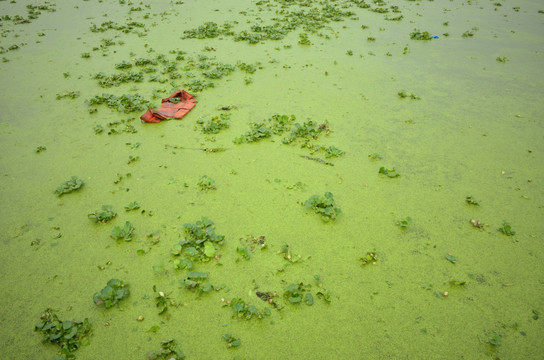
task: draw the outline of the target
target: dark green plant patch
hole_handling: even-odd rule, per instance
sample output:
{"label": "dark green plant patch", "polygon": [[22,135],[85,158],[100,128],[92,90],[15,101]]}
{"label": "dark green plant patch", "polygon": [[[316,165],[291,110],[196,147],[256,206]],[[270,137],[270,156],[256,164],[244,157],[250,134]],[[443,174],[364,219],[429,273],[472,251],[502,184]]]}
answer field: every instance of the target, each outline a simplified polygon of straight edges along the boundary
{"label": "dark green plant patch", "polygon": [[260,310],[256,306],[248,304],[240,298],[234,298],[229,301],[222,299],[224,303],[222,307],[229,307],[234,311],[233,318],[248,320],[253,318],[262,319],[267,317],[271,315],[270,309],[266,307]]}
{"label": "dark green plant patch", "polygon": [[383,158],[380,154],[376,153],[373,153],[368,155],[368,157],[371,159],[369,160],[375,161],[382,160]]}
{"label": "dark green plant patch", "polygon": [[76,176],[72,176],[71,179],[64,182],[55,190],[55,192],[59,197],[65,194],[67,194],[77,190],[81,188],[84,184],[84,182]]}
{"label": "dark green plant patch", "polygon": [[56,96],[56,100],[59,100],[65,98],[74,99],[79,97],[80,96],[80,92],[78,91],[68,91],[70,92],[58,93]]}
{"label": "dark green plant patch", "polygon": [[413,94],[408,94],[406,91],[402,90],[397,93],[399,97],[399,98],[403,99],[405,98],[409,98],[413,100],[421,100],[421,98],[412,93]]}
{"label": "dark green plant patch", "polygon": [[129,95],[131,94],[125,94],[118,96],[111,94],[103,94],[100,96],[96,96],[88,100],[89,105],[92,106],[104,104],[111,109],[118,112],[127,113],[146,110],[147,108],[151,106],[150,102],[145,99],[137,94]]}
{"label": "dark green plant patch", "polygon": [[250,122],[250,130],[238,138],[234,139],[234,143],[238,144],[256,142],[266,138],[269,138],[273,135],[280,135],[289,130],[290,130],[292,124],[296,118],[294,115],[279,115],[277,114],[259,123]]}
{"label": "dark green plant patch", "polygon": [[44,146],[41,145],[35,148],[37,149],[33,150],[37,153],[43,152],[44,151],[48,149]]}
{"label": "dark green plant patch", "polygon": [[474,197],[470,196],[466,196],[465,201],[467,204],[474,205],[480,205],[480,201],[476,200]]}
{"label": "dark green plant patch", "polygon": [[159,350],[152,351],[147,354],[147,358],[150,360],[180,360],[185,359],[185,356],[181,350],[179,349],[177,341],[173,339],[168,339],[170,340],[161,341],[160,348]]}
{"label": "dark green plant patch", "polygon": [[42,343],[47,343],[47,342],[58,345],[63,358],[68,359],[73,359],[76,357],[73,353],[83,345],[88,345],[89,341],[88,337],[91,333],[91,326],[87,318],[82,321],[69,320],[63,321],[59,319],[54,310],[49,308],[44,311],[40,318],[40,322],[35,327],[35,331],[40,331],[44,337],[42,339]]}
{"label": "dark green plant patch", "polygon": [[203,119],[199,119],[196,123],[204,134],[217,134],[223,129],[229,128],[230,113],[226,112],[222,112],[219,116],[214,116],[207,120]]}
{"label": "dark green plant patch", "polygon": [[202,294],[211,292],[213,290],[218,290],[222,287],[215,287],[207,282],[208,277],[208,273],[195,271],[190,271],[187,275],[186,279],[180,282],[182,286],[189,290],[195,291],[198,296],[201,296]]}
{"label": "dark green plant patch", "polygon": [[410,39],[417,40],[432,40],[433,38],[431,34],[429,32],[425,31],[422,32],[418,29],[414,29],[414,30],[410,35]]}
{"label": "dark green plant patch", "polygon": [[126,211],[130,211],[135,210],[140,208],[140,206],[137,201],[132,201],[134,202],[131,202],[127,205],[124,207]]}
{"label": "dark green plant patch", "polygon": [[361,266],[365,266],[370,264],[374,265],[377,263],[378,259],[378,258],[374,249],[371,251],[366,253],[366,255],[358,259],[359,260],[361,261]]}
{"label": "dark green plant patch", "polygon": [[395,168],[389,169],[388,169],[384,167],[380,167],[379,172],[379,174],[382,174],[390,178],[395,178],[400,176],[401,175],[396,172]]}
{"label": "dark green plant patch", "polygon": [[227,347],[230,348],[235,348],[241,345],[241,340],[238,338],[236,338],[229,333],[222,335],[222,339],[227,342]]}
{"label": "dark green plant patch", "polygon": [[313,297],[309,290],[312,287],[309,285],[304,285],[303,283],[294,284],[288,285],[283,295],[284,298],[293,304],[299,304],[303,302],[309,306],[313,305],[314,301]]}
{"label": "dark green plant patch", "polygon": [[171,249],[171,254],[175,256],[183,256],[175,262],[176,267],[181,269],[186,268],[191,269],[195,261],[201,262],[205,262],[209,261],[215,257],[217,250],[215,245],[222,245],[224,241],[224,236],[215,233],[214,222],[205,217],[193,224],[183,224],[186,239],[182,240]]}
{"label": "dark green plant patch", "polygon": [[341,214],[341,210],[335,206],[335,202],[332,193],[326,192],[324,196],[314,195],[309,198],[304,204],[308,209],[312,209],[316,214],[319,214],[324,222],[327,222],[331,220],[336,220],[337,216]]}
{"label": "dark green plant patch", "polygon": [[117,215],[113,210],[111,205],[102,205],[102,209],[100,210],[95,211],[94,213],[88,214],[88,218],[94,220],[95,220],[96,223],[100,222],[102,223],[106,223],[113,219]]}
{"label": "dark green plant patch", "polygon": [[124,72],[116,74],[111,75],[107,75],[101,72],[94,75],[93,79],[98,80],[98,85],[104,88],[115,87],[119,86],[124,83],[139,83],[144,81],[144,73],[142,72],[134,73],[136,72]]}
{"label": "dark green plant patch", "polygon": [[133,236],[133,233],[134,229],[129,221],[126,221],[124,226],[122,228],[118,226],[116,226],[112,229],[111,236],[113,239],[118,240],[131,241]]}
{"label": "dark green plant patch", "polygon": [[411,217],[407,217],[403,220],[398,220],[396,221],[396,225],[400,227],[402,230],[407,229],[412,222],[412,218]]}
{"label": "dark green plant patch", "polygon": [[466,286],[466,281],[456,280],[452,280],[450,281],[449,282],[450,286],[455,287],[464,287],[465,284]]}
{"label": "dark green plant patch", "polygon": [[117,279],[110,279],[105,287],[101,291],[94,294],[93,300],[96,305],[103,305],[107,308],[113,307],[113,306],[118,304],[119,301],[127,297],[130,293],[128,289],[128,285],[121,280]]}
{"label": "dark green plant patch", "polygon": [[492,345],[493,346],[500,346],[501,344],[501,337],[498,333],[494,332],[491,332],[489,335],[488,339],[488,343]]}
{"label": "dark green plant patch", "polygon": [[160,315],[164,315],[167,311],[170,306],[172,306],[177,307],[178,305],[170,296],[162,291],[158,291],[156,290],[156,286],[154,284],[153,289],[153,290],[156,294],[155,299],[155,304],[157,308],[159,316]]}
{"label": "dark green plant patch", "polygon": [[445,257],[448,261],[454,264],[456,263],[456,256],[452,255],[448,253]]}
{"label": "dark green plant patch", "polygon": [[515,235],[516,232],[514,230],[513,231],[511,226],[508,222],[504,222],[502,227],[498,228],[497,230],[508,236],[512,236]]}
{"label": "dark green plant patch", "polygon": [[284,259],[288,261],[290,263],[295,263],[302,262],[303,260],[302,256],[297,254],[297,255],[293,254],[291,246],[287,244],[282,244],[278,253],[282,255]]}
{"label": "dark green plant patch", "polygon": [[206,175],[203,175],[199,180],[197,183],[197,184],[202,192],[203,191],[216,190],[215,181]]}

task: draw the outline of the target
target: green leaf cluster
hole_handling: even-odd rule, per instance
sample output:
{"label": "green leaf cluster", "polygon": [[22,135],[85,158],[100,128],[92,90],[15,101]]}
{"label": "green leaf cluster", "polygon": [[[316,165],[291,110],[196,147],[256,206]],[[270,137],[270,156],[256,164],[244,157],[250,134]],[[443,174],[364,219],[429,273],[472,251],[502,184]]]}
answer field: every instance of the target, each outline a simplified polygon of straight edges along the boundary
{"label": "green leaf cluster", "polygon": [[414,29],[414,30],[410,35],[410,39],[417,40],[432,40],[433,37],[432,36],[429,32],[425,31],[422,32],[418,29]]}
{"label": "green leaf cluster", "polygon": [[515,235],[516,232],[514,230],[513,231],[511,226],[508,222],[504,222],[502,227],[498,228],[497,230],[508,236],[512,236]]}
{"label": "green leaf cluster", "polygon": [[121,300],[127,297],[130,293],[128,289],[128,285],[121,280],[113,278],[109,280],[106,285],[101,291],[94,294],[93,300],[97,306],[103,304],[107,309],[115,305]]}
{"label": "green leaf cluster", "polygon": [[179,349],[177,341],[173,339],[169,339],[161,342],[160,349],[153,351],[147,354],[147,358],[151,360],[173,360],[171,359],[180,360],[185,359],[183,352]]}
{"label": "green leaf cluster", "polygon": [[111,205],[102,205],[102,210],[98,210],[93,213],[89,214],[88,213],[88,218],[93,220],[97,223],[99,222],[103,223],[107,223],[118,215],[114,212]]}
{"label": "green leaf cluster", "polygon": [[365,266],[369,264],[376,264],[376,263],[378,260],[375,250],[373,250],[371,251],[366,253],[366,255],[358,259],[359,260],[361,261],[361,266]]}
{"label": "green leaf cluster", "polygon": [[240,298],[233,298],[230,302],[226,302],[224,306],[229,306],[234,312],[233,316],[241,319],[248,320],[252,318],[256,318],[261,319],[270,316],[271,313],[269,308],[265,308],[260,311],[255,305],[250,305]]}
{"label": "green leaf cluster", "polygon": [[64,182],[55,190],[55,192],[59,197],[65,194],[70,193],[79,189],[84,185],[84,182],[76,176],[72,176],[71,179]]}
{"label": "green leaf cluster", "polygon": [[200,126],[202,133],[207,134],[215,134],[219,133],[223,129],[225,129],[229,127],[230,114],[226,112],[222,112],[219,116],[213,116],[212,118],[207,120],[203,119],[199,119],[196,123]]}
{"label": "green leaf cluster", "polygon": [[404,219],[398,220],[396,221],[396,225],[398,226],[402,229],[407,229],[408,227],[411,223],[412,222],[412,218],[411,217],[407,217]]}
{"label": "green leaf cluster", "polygon": [[144,82],[144,73],[140,72],[136,73],[131,71],[129,72],[123,72],[118,74],[108,75],[102,72],[98,73],[94,75],[93,79],[98,80],[98,84],[103,88],[116,87],[124,83],[137,82],[135,83]]}
{"label": "green leaf cluster", "polygon": [[111,94],[107,94],[105,93],[100,96],[96,96],[92,98],[88,101],[91,106],[104,104],[111,109],[118,111],[116,112],[128,113],[145,110],[150,107],[150,103],[138,94],[125,94],[118,96]]}
{"label": "green leaf cluster", "polygon": [[215,233],[215,227],[213,221],[203,216],[201,219],[194,224],[187,223],[183,225],[185,234],[184,240],[182,240],[171,249],[171,254],[176,256],[183,255],[184,259],[180,259],[174,262],[177,268],[186,268],[191,269],[194,261],[208,261],[216,256],[216,250],[215,245],[222,245],[224,241],[224,236]]}
{"label": "green leaf cluster", "polygon": [[186,279],[182,282],[184,287],[189,290],[194,290],[199,296],[204,293],[208,293],[215,289],[210,283],[206,282],[209,274],[205,272],[191,271],[187,274]]}
{"label": "green leaf cluster", "polygon": [[304,202],[306,208],[314,210],[315,213],[321,215],[322,220],[326,222],[330,220],[336,220],[337,216],[341,214],[341,210],[335,206],[335,203],[332,192],[325,192],[324,196],[314,195]]}
{"label": "green leaf cluster", "polygon": [[295,304],[299,304],[303,301],[309,306],[313,305],[314,301],[312,294],[309,291],[311,285],[305,285],[302,283],[297,284],[292,284],[288,285],[283,295],[290,303]]}
{"label": "green leaf cluster", "polygon": [[62,355],[66,358],[71,359],[76,358],[72,353],[79,349],[81,345],[88,345],[88,337],[91,332],[91,326],[87,318],[82,321],[68,320],[64,321],[60,320],[53,310],[49,308],[40,316],[40,321],[35,327],[35,331],[39,331],[43,334],[42,343],[50,342],[59,346]]}
{"label": "green leaf cluster", "polygon": [[201,191],[216,190],[215,181],[211,178],[206,175],[203,175],[199,180],[197,183],[197,184],[200,188]]}
{"label": "green leaf cluster", "polygon": [[480,202],[473,197],[471,196],[466,196],[465,201],[467,204],[474,205],[480,205]]}
{"label": "green leaf cluster", "polygon": [[241,340],[238,338],[236,338],[229,333],[223,335],[223,340],[227,342],[227,344],[228,348],[232,348],[237,347],[241,345]]}
{"label": "green leaf cluster", "polygon": [[111,236],[113,239],[118,240],[131,241],[132,239],[134,229],[129,221],[126,221],[124,226],[122,228],[118,226],[116,226],[112,229]]}
{"label": "green leaf cluster", "polygon": [[390,178],[395,178],[400,176],[401,175],[396,172],[395,168],[389,169],[388,169],[384,167],[380,167],[379,172],[379,174],[382,174]]}

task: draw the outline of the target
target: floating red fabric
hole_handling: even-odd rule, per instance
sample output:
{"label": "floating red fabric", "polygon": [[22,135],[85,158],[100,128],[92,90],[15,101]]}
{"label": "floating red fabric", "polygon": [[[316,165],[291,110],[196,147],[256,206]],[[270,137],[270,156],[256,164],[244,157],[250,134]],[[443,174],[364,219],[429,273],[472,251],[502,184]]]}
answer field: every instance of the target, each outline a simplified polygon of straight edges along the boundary
{"label": "floating red fabric", "polygon": [[184,90],[178,90],[168,97],[169,98],[162,99],[160,108],[156,110],[149,109],[139,118],[143,121],[153,123],[157,123],[168,118],[173,118],[180,119],[186,115],[196,104],[196,100],[194,97]]}

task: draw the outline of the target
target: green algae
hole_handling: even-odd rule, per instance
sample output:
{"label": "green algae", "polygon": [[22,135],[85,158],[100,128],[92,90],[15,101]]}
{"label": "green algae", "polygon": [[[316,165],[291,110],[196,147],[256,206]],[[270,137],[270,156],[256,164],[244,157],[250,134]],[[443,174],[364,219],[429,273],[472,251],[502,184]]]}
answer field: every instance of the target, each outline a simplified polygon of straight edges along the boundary
{"label": "green algae", "polygon": [[[542,143],[541,139],[542,87],[538,8],[523,2],[519,12],[503,5],[496,12],[492,3],[386,2],[297,2],[263,1],[257,5],[245,1],[174,4],[167,2],[88,1],[55,6],[56,12],[42,11],[38,18],[30,19],[23,0],[1,3],[2,13],[14,20],[3,21],[3,114],[0,135],[3,211],[2,274],[7,290],[2,299],[2,356],[32,358],[54,357],[56,350],[39,344],[39,337],[24,336],[46,306],[71,310],[70,318],[89,318],[95,325],[90,345],[79,348],[77,358],[140,358],[163,339],[181,339],[187,358],[231,358],[221,337],[229,332],[245,340],[235,353],[242,358],[283,358],[320,357],[334,349],[336,358],[359,358],[363,348],[377,358],[541,358],[543,333],[531,310],[541,308],[541,216]],[[335,130],[312,145],[340,147],[346,153],[331,167],[307,155],[312,149],[280,144],[286,134],[245,146],[232,145],[232,140],[247,130],[247,124],[277,114],[296,114],[300,122],[328,123]],[[187,278],[186,269],[175,268],[176,257],[169,255],[170,246],[184,237],[183,223],[205,216],[209,216],[227,239],[209,262],[194,262],[194,271],[207,272],[213,284],[226,283],[226,287],[199,297],[175,282]],[[190,87],[198,92],[198,104],[186,118],[159,124],[130,123],[136,131],[122,131],[127,117],[136,117],[176,89]],[[137,198],[146,208],[124,214],[139,231],[131,243],[112,243],[108,227],[94,226],[84,216],[99,203],[121,208]],[[123,311],[98,312],[88,298],[105,284],[97,273],[130,280],[132,301],[123,303]],[[312,306],[292,306],[284,297],[276,298],[280,312],[256,293],[283,293],[287,285],[305,282],[317,271],[327,280],[327,290],[312,287],[313,298],[329,298],[330,304],[316,300]],[[312,194],[331,190],[342,203],[342,221],[323,224],[297,207]],[[89,107],[98,111],[89,115],[84,101],[104,92],[94,74],[118,75],[123,71],[144,72],[143,82],[128,81],[109,87],[111,112],[106,101]],[[270,316],[259,322],[236,321],[219,300],[226,296],[272,310]],[[198,118],[211,119],[222,104],[237,105],[227,127],[211,135],[193,131]],[[265,234],[269,251],[253,251],[250,261],[238,261],[238,238],[251,234]],[[83,191],[56,199],[49,193],[66,174],[85,174]],[[375,151],[402,169],[402,181],[378,178],[376,164],[365,158]],[[399,57],[414,26],[435,33],[448,20],[449,38],[410,42],[410,51]],[[233,34],[221,33],[215,37],[182,39],[184,32],[205,24],[211,14],[220,31],[228,23]],[[380,265],[362,270],[354,259],[373,247],[379,249]],[[239,63],[253,64],[252,82],[246,87],[242,67],[223,75],[217,66]],[[140,95],[141,109],[126,115],[120,101],[122,95]],[[216,191],[203,193],[194,182],[206,173],[220,185]],[[391,220],[408,214],[419,220],[401,234]],[[505,219],[514,224],[518,234],[510,239],[497,231]],[[403,87],[419,95],[421,101],[398,101],[396,94]],[[474,217],[485,220],[491,230],[472,231],[466,222]],[[306,257],[301,262],[289,262],[297,255],[281,252],[286,242]],[[126,158],[137,155],[125,143],[142,143],[140,159],[129,165]],[[468,191],[477,195],[480,206],[467,206],[461,201]],[[79,90],[79,98],[55,101],[55,95]],[[158,316],[155,297],[167,300],[168,311]],[[43,144],[47,151],[29,157],[29,144]],[[443,258],[449,251],[462,260],[454,266]],[[469,41],[461,34],[473,27],[480,29]],[[336,334],[323,344],[314,340],[329,332]],[[451,286],[452,279],[470,279],[464,286]],[[493,333],[500,335],[500,347],[488,342]],[[195,327],[206,333],[206,343],[194,335]],[[20,111],[29,97],[33,101],[22,118]],[[390,21],[392,14],[401,10],[403,21]],[[93,127],[103,126],[103,136],[94,136]],[[303,32],[310,46],[298,45]],[[153,264],[163,264],[160,273],[153,273]],[[299,181],[305,188],[285,189]],[[150,60],[139,68],[134,59]],[[187,53],[169,53],[179,46]],[[370,25],[362,36],[361,23]],[[192,151],[221,148],[226,151]]]}

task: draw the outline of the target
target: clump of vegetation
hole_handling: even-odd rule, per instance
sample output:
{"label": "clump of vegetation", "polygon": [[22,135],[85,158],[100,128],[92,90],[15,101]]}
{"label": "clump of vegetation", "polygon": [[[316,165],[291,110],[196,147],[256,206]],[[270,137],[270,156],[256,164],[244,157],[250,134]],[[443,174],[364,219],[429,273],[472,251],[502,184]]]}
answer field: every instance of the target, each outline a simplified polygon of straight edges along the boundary
{"label": "clump of vegetation", "polygon": [[35,148],[37,149],[33,150],[37,153],[39,153],[48,149],[44,146],[41,145]]}
{"label": "clump of vegetation", "polygon": [[507,222],[503,222],[503,226],[497,229],[499,231],[508,236],[512,236],[515,235],[516,232],[513,230],[512,229],[511,225]]}
{"label": "clump of vegetation", "polygon": [[61,100],[59,99],[67,98],[74,99],[80,96],[80,92],[78,91],[68,91],[70,92],[58,93],[56,96],[56,100]]}
{"label": "clump of vegetation", "polygon": [[240,238],[240,246],[238,246],[236,250],[239,255],[246,260],[250,260],[251,255],[254,251],[256,247],[260,248],[261,250],[266,249],[267,245],[265,241],[265,236],[255,237],[249,235],[246,239]]}
{"label": "clump of vegetation", "polygon": [[278,253],[282,255],[284,259],[288,261],[290,263],[295,263],[302,262],[302,256],[297,254],[293,254],[291,246],[287,244],[282,244]]}
{"label": "clump of vegetation", "polygon": [[378,258],[374,249],[371,251],[366,253],[366,255],[358,259],[359,260],[361,261],[361,266],[365,266],[369,264],[375,265],[377,263],[378,259]]}
{"label": "clump of vegetation", "polygon": [[235,317],[241,319],[248,320],[252,318],[262,319],[267,317],[271,315],[270,308],[264,308],[260,311],[255,305],[250,305],[240,298],[234,298],[230,301],[222,299],[224,303],[224,307],[228,306],[232,309],[234,313],[233,318]]}
{"label": "clump of vegetation", "polygon": [[106,285],[101,291],[94,294],[93,300],[97,306],[103,304],[107,308],[113,307],[115,305],[121,300],[125,298],[129,295],[128,285],[121,280],[113,278],[109,280]]}
{"label": "clump of vegetation", "polygon": [[500,62],[504,63],[508,61],[506,56],[501,56],[503,57],[498,57],[495,59],[499,62]]}
{"label": "clump of vegetation", "polygon": [[388,169],[384,167],[380,167],[379,172],[379,174],[382,174],[390,178],[395,178],[400,176],[401,175],[396,172],[395,168],[389,169]]}
{"label": "clump of vegetation", "polygon": [[495,332],[491,332],[493,333],[489,334],[488,341],[488,343],[492,345],[493,346],[500,346],[501,344],[501,336]]}
{"label": "clump of vegetation", "polygon": [[225,129],[229,127],[230,114],[226,112],[222,112],[219,116],[214,116],[210,119],[206,120],[202,119],[197,120],[197,123],[200,127],[201,131],[205,134],[215,134],[219,133],[223,129]]}
{"label": "clump of vegetation", "polygon": [[73,352],[79,349],[81,345],[89,345],[88,337],[91,333],[91,326],[87,318],[82,321],[68,320],[64,321],[60,320],[53,310],[49,308],[40,316],[40,321],[35,327],[35,331],[39,331],[43,334],[42,343],[50,342],[59,346],[63,359],[71,359],[75,358]]}
{"label": "clump of vegetation", "polygon": [[131,241],[132,239],[134,229],[129,221],[126,221],[124,226],[122,228],[118,226],[116,226],[112,229],[111,236],[113,239],[118,240]]}
{"label": "clump of vegetation", "polygon": [[215,181],[211,178],[206,175],[203,175],[199,180],[197,183],[197,184],[202,192],[203,191],[216,190]]}
{"label": "clump of vegetation", "polygon": [[399,98],[403,99],[408,97],[413,100],[420,100],[421,98],[412,93],[412,94],[409,95],[405,92],[407,91],[401,90],[403,91],[399,91],[398,94]]}
{"label": "clump of vegetation", "polygon": [[241,340],[238,338],[236,338],[229,333],[223,335],[222,339],[227,342],[227,347],[229,348],[233,348],[237,347],[241,345]]}
{"label": "clump of vegetation", "polygon": [[[196,291],[198,297],[204,293],[208,293],[215,289],[210,283],[206,282],[209,274],[205,272],[191,271],[187,274],[187,278],[182,282],[184,287],[189,290]],[[215,290],[218,290],[222,287],[220,287]]]}
{"label": "clump of vegetation", "polygon": [[418,29],[414,29],[414,30],[410,35],[410,39],[417,40],[432,40],[433,37],[432,36],[429,32],[425,31],[422,32]]}
{"label": "clump of vegetation", "polygon": [[396,221],[396,225],[400,227],[402,230],[407,229],[412,222],[412,218],[411,217],[407,217],[404,219],[398,220]]}
{"label": "clump of vegetation", "polygon": [[177,307],[178,305],[174,300],[170,298],[171,297],[162,291],[158,291],[157,293],[156,287],[154,284],[153,289],[153,290],[156,294],[155,299],[155,304],[158,310],[158,314],[161,315],[166,314],[167,310],[168,310],[169,306],[173,306]]}
{"label": "clump of vegetation", "polygon": [[131,94],[124,94],[120,96],[116,96],[112,94],[103,94],[100,96],[96,96],[87,101],[91,106],[104,104],[113,110],[124,113],[128,113],[145,110],[151,105],[149,101],[137,94],[129,95]]}
{"label": "clump of vegetation", "polygon": [[95,220],[96,223],[100,222],[102,223],[106,223],[113,219],[117,215],[113,210],[111,205],[102,205],[102,210],[98,210],[93,213],[89,214],[88,213],[88,218],[94,220]]}
{"label": "clump of vegetation", "polygon": [[453,254],[448,253],[445,257],[448,261],[454,264],[456,264],[456,256],[452,255]]}
{"label": "clump of vegetation", "polygon": [[193,224],[187,223],[183,225],[185,233],[185,239],[174,245],[170,252],[175,256],[179,256],[183,255],[183,258],[174,260],[175,266],[180,269],[186,268],[191,270],[194,261],[205,262],[209,261],[215,257],[217,249],[214,245],[222,245],[224,241],[224,235],[215,234],[215,227],[213,222],[204,216],[202,219]]}
{"label": "clump of vegetation", "polygon": [[171,359],[180,360],[185,359],[183,352],[179,349],[177,341],[173,339],[168,339],[170,340],[161,341],[160,349],[158,350],[152,351],[147,354],[147,358],[150,360],[173,360]]}
{"label": "clump of vegetation", "polygon": [[132,201],[134,202],[131,202],[127,205],[124,207],[126,211],[130,211],[135,210],[140,208],[140,206],[137,201]]}
{"label": "clump of vegetation", "polygon": [[382,160],[383,158],[380,154],[376,153],[373,153],[368,155],[368,157],[371,159],[369,160],[375,161]]}
{"label": "clump of vegetation", "polygon": [[341,214],[341,210],[335,206],[335,202],[332,193],[326,192],[324,196],[314,195],[305,201],[304,205],[308,208],[313,210],[317,214],[319,214],[324,222],[328,222],[330,220],[335,220],[337,216]]}
{"label": "clump of vegetation", "polygon": [[474,227],[478,228],[482,230],[487,226],[487,225],[483,223],[479,220],[471,219],[470,222],[473,226]]}
{"label": "clump of vegetation", "polygon": [[282,115],[276,114],[269,118],[259,123],[250,123],[250,130],[241,136],[235,139],[234,143],[238,144],[256,142],[265,138],[269,138],[273,135],[280,135],[289,130],[290,130],[292,124],[296,118],[294,115]]}
{"label": "clump of vegetation", "polygon": [[480,201],[476,200],[474,197],[470,196],[466,196],[465,201],[467,204],[479,206],[480,205]]}
{"label": "clump of vegetation", "polygon": [[290,303],[295,304],[299,304],[304,301],[308,306],[313,305],[314,301],[312,294],[309,290],[311,286],[309,285],[304,285],[302,282],[297,284],[292,284],[288,285],[283,295],[285,299],[287,299]]}
{"label": "clump of vegetation", "polygon": [[55,190],[55,192],[59,197],[65,194],[67,194],[77,190],[81,188],[84,184],[84,182],[76,176],[72,176],[71,179],[64,182]]}

